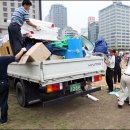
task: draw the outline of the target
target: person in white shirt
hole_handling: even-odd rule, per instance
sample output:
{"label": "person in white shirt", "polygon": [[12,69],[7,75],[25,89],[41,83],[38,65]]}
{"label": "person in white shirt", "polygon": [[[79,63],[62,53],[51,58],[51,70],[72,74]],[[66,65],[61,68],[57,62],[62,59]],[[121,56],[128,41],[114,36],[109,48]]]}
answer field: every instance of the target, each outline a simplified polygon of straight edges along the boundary
{"label": "person in white shirt", "polygon": [[114,54],[115,50],[110,50],[110,55],[108,59],[109,60],[105,60],[106,66],[107,64],[106,76],[106,80],[108,87],[109,92],[112,92],[113,90],[113,73],[115,65],[115,58]]}
{"label": "person in white shirt", "polygon": [[[121,78],[120,90],[119,95],[118,107],[121,108],[122,108],[123,104],[124,106],[125,94],[125,90],[127,86],[128,90],[128,95],[130,99],[130,64],[125,71]],[[130,101],[129,99],[129,103],[130,105]]]}

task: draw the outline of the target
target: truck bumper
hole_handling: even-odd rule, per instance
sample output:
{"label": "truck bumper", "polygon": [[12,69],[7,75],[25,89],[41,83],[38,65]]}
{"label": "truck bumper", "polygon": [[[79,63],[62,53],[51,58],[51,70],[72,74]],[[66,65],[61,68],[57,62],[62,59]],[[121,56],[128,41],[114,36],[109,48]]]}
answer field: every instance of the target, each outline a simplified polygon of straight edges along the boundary
{"label": "truck bumper", "polygon": [[43,106],[48,106],[46,105],[53,104],[54,103],[63,101],[74,98],[75,97],[83,96],[87,94],[93,93],[97,91],[100,91],[101,89],[101,87],[95,87],[97,88],[93,88],[86,91],[79,91],[73,94],[65,96],[51,100],[43,102]]}

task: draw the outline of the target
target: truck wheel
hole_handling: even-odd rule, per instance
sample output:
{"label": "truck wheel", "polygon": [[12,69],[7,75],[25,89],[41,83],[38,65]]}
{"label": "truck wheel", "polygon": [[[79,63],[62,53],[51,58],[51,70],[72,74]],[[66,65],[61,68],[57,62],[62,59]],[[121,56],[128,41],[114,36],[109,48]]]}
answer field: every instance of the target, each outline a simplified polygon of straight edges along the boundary
{"label": "truck wheel", "polygon": [[16,95],[18,103],[23,107],[26,107],[27,105],[26,97],[25,93],[25,89],[21,82],[17,82],[16,87]]}

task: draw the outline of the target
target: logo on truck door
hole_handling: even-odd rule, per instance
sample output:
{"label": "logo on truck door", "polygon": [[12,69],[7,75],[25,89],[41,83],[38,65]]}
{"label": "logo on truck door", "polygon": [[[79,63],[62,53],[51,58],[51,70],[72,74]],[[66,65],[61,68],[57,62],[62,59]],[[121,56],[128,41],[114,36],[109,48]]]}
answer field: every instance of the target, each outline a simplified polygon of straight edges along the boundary
{"label": "logo on truck door", "polygon": [[102,65],[100,64],[102,63],[95,63],[93,64],[88,64],[89,67],[98,66]]}

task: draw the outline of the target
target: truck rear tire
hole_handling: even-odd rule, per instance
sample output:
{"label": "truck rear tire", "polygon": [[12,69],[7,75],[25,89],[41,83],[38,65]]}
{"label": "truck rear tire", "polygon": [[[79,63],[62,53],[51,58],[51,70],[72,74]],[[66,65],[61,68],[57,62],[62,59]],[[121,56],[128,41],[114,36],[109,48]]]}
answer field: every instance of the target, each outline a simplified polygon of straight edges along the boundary
{"label": "truck rear tire", "polygon": [[26,100],[25,89],[24,84],[23,86],[21,82],[17,82],[16,87],[16,95],[18,103],[23,107],[26,107],[28,105]]}

